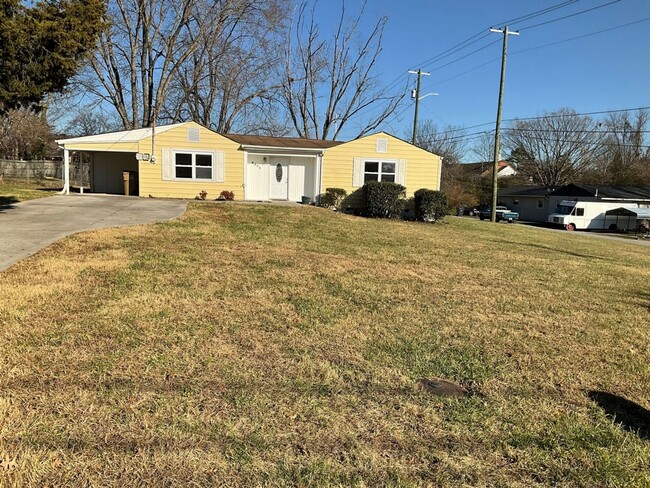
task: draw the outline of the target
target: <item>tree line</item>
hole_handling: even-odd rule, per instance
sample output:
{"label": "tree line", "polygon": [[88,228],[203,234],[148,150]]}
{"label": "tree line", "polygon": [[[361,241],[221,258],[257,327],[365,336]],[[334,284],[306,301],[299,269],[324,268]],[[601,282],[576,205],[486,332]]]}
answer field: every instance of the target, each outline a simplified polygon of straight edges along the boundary
{"label": "tree line", "polygon": [[[591,116],[578,114],[574,109],[564,108],[553,112],[545,112],[536,117],[512,121],[502,129],[502,158],[517,170],[517,176],[499,179],[500,186],[542,186],[557,187],[572,183],[627,186],[650,186],[650,147],[647,143],[648,123],[648,110],[624,111],[615,111],[597,119]],[[493,158],[494,132],[484,132],[474,144],[468,144],[467,131],[461,127],[449,126],[440,128],[431,121],[425,121],[418,130],[417,145],[443,156],[444,171],[442,184],[453,205],[477,205],[486,203],[490,200],[491,180],[466,171],[460,161],[471,159],[487,163],[485,168],[490,171]]]}

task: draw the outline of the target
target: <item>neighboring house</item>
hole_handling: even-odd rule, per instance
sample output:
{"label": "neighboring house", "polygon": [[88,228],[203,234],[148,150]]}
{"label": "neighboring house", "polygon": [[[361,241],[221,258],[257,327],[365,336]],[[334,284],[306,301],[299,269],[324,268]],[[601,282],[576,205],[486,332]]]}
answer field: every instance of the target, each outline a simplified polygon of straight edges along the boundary
{"label": "neighboring house", "polygon": [[550,207],[549,196],[555,188],[547,187],[511,187],[507,188],[499,189],[498,203],[506,206],[510,209],[519,213],[519,220],[526,221],[545,222],[549,214],[553,212],[556,206]]}
{"label": "neighboring house", "polygon": [[[459,166],[465,174],[483,178],[492,177],[493,161],[488,162],[463,163]],[[497,177],[498,178],[517,175],[517,171],[506,161],[502,160],[498,162]]]}
{"label": "neighboring house", "polygon": [[570,184],[560,187],[521,187],[505,188],[499,191],[499,202],[520,213],[520,220],[545,222],[549,214],[553,213],[562,200],[588,201],[598,201],[624,204],[629,203],[635,203],[643,207],[650,207],[650,188],[625,186],[611,186],[576,184]]}
{"label": "neighboring house", "polygon": [[[155,133],[149,128],[58,140],[58,144],[64,149],[64,161],[68,167],[71,150],[90,153],[91,167],[90,190],[97,193],[123,193],[123,170],[137,174],[137,194],[144,196],[182,198],[192,198],[206,190],[209,199],[217,198],[222,191],[235,191],[236,199],[257,201],[274,200],[300,201],[304,196],[314,200],[329,187],[345,188],[350,194],[369,180],[392,181],[405,185],[410,196],[419,188],[440,189],[441,158],[384,132],[366,136],[347,142],[226,134],[220,134],[192,122],[155,127]],[[69,170],[64,170],[66,191],[69,192]]]}

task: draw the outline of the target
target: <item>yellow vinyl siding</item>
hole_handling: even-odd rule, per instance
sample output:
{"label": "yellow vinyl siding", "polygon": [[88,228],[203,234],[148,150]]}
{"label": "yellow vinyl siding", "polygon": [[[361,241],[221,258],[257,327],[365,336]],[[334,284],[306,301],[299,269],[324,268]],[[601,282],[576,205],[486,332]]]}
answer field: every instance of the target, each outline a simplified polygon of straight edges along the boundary
{"label": "yellow vinyl siding", "polygon": [[[244,167],[243,152],[238,150],[239,144],[195,123],[191,122],[167,131],[155,136],[155,164],[141,160],[139,168],[140,196],[147,197],[194,198],[204,189],[207,193],[207,198],[212,200],[218,197],[222,190],[234,191],[236,199],[243,200]],[[163,181],[162,177],[163,149],[193,151],[218,152],[224,152],[224,182],[220,183],[209,181]],[[138,152],[151,153],[151,137],[140,140]],[[199,142],[188,142],[188,128],[199,128]],[[213,161],[213,172],[215,171],[216,157]]]}
{"label": "yellow vinyl siding", "polygon": [[[323,159],[322,191],[329,187],[343,188],[350,194],[361,187],[352,187],[353,177],[353,166],[354,158],[389,160],[406,160],[406,182],[407,196],[412,196],[415,191],[421,188],[439,190],[439,179],[441,163],[440,157],[403,141],[381,131],[380,133],[371,135],[330,148],[326,150]],[[385,139],[389,142],[387,152],[377,153],[377,139]]]}

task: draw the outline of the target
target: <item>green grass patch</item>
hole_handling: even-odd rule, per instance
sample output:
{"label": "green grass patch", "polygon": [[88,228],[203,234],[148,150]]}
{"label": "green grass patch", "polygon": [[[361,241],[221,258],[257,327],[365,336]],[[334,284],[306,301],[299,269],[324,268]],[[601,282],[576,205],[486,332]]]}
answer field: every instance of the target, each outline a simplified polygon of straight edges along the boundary
{"label": "green grass patch", "polygon": [[0,206],[4,206],[14,204],[23,201],[46,197],[52,195],[61,190],[61,182],[57,180],[21,179],[5,179],[0,180]]}

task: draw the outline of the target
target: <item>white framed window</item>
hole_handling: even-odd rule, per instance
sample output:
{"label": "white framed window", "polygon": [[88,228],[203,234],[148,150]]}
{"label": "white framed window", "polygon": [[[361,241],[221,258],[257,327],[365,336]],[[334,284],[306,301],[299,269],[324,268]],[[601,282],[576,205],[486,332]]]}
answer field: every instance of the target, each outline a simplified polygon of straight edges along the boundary
{"label": "white framed window", "polygon": [[371,181],[396,182],[397,176],[397,161],[379,160],[364,160],[364,184]]}
{"label": "white framed window", "polygon": [[209,152],[172,151],[172,159],[174,167],[174,180],[207,181],[212,181],[214,168],[214,154]]}

